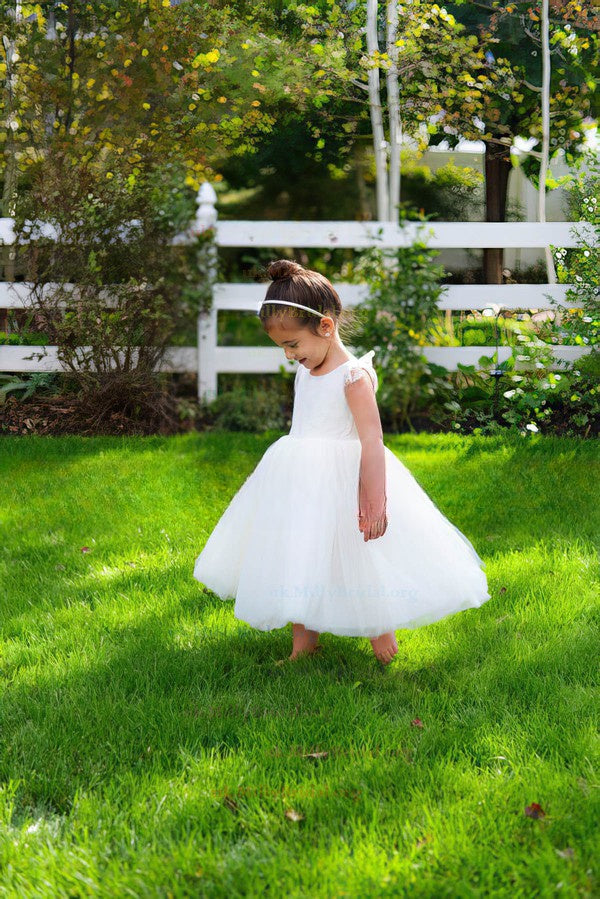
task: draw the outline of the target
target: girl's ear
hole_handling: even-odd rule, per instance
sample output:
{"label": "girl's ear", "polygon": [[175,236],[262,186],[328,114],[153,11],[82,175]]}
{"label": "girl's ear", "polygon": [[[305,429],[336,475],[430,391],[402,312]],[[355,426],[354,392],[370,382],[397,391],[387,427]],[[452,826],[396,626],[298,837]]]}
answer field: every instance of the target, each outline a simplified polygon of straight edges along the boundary
{"label": "girl's ear", "polygon": [[331,335],[335,329],[335,325],[331,316],[327,315],[320,320],[320,330],[324,336],[331,336]]}

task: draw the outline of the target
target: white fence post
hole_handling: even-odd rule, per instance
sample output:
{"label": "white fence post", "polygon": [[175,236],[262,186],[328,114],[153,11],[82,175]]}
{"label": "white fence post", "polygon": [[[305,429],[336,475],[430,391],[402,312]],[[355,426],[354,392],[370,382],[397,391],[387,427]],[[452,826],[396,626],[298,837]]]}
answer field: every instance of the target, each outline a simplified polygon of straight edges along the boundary
{"label": "white fence post", "polygon": [[[206,273],[211,299],[211,309],[207,312],[199,312],[197,324],[197,362],[198,398],[208,402],[216,398],[218,380],[216,362],[217,330],[217,309],[214,296],[214,286],[217,276],[217,248],[216,242],[207,248],[208,262]],[[198,207],[195,220],[191,227],[192,234],[197,234],[209,228],[216,228],[218,214],[215,206],[217,195],[211,184],[205,180],[197,193]]]}

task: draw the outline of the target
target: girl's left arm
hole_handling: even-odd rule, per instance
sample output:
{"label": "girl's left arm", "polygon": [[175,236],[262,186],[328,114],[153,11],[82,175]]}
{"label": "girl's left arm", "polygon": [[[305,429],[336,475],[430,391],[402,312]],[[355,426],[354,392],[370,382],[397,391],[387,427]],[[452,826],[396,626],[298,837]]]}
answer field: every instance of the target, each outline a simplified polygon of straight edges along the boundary
{"label": "girl's left arm", "polygon": [[359,530],[363,533],[365,542],[383,535],[387,527],[386,504],[385,452],[381,422],[372,382],[368,374],[364,371],[364,376],[348,382],[345,387],[346,398],[354,419],[361,443],[361,456],[358,497],[359,509]]}

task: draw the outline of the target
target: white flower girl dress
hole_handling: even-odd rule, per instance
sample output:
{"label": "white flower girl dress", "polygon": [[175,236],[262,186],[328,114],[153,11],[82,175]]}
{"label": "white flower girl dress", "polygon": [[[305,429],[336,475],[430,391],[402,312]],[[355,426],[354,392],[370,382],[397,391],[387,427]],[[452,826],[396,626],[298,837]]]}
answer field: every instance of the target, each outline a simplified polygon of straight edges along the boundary
{"label": "white flower girl dress", "polygon": [[358,376],[371,377],[376,391],[378,384],[370,351],[359,358],[353,356],[327,374],[316,376],[300,363],[295,379],[291,430],[271,445],[225,509],[195,563],[193,576],[222,599],[235,599],[234,616],[260,630],[271,630],[295,621],[312,630],[344,636],[374,637],[400,628],[415,629],[467,608],[478,607],[490,598],[484,563],[467,537],[444,516],[393,452],[385,446],[387,512],[388,526],[383,536],[365,542],[358,526],[358,492],[361,445],[343,385]]}

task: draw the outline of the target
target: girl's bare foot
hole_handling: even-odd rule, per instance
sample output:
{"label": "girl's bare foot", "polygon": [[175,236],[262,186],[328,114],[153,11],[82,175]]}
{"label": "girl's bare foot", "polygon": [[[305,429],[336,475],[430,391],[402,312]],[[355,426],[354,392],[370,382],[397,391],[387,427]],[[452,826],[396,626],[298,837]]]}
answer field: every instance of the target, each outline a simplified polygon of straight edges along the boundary
{"label": "girl's bare foot", "polygon": [[375,638],[369,638],[375,655],[379,661],[386,665],[390,662],[398,651],[398,646],[396,641],[394,632],[387,632]]}
{"label": "girl's bare foot", "polygon": [[308,630],[301,624],[292,623],[293,637],[293,649],[289,659],[294,659],[301,654],[312,654],[320,650],[321,646],[318,644],[319,632],[312,630]]}

